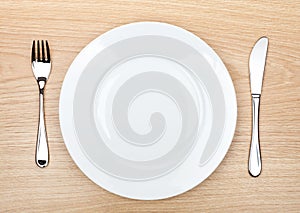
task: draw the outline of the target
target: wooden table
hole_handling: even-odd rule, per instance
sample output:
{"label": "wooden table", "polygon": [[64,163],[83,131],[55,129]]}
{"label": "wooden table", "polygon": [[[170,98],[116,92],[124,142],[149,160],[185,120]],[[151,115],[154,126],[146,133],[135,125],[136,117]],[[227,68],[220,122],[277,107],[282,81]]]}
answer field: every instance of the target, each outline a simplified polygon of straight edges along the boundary
{"label": "wooden table", "polygon": [[[51,0],[37,1],[16,1],[2,0],[0,6],[0,171],[0,212],[50,212],[54,211],[101,212],[147,212],[154,211],[167,212],[171,211],[178,212],[236,212],[240,211],[259,212],[300,212],[300,20],[300,1],[215,1],[147,1],[128,0],[118,1],[65,0],[61,1]],[[91,182],[76,166],[67,151],[60,132],[58,113],[60,91],[66,71],[80,50],[99,35],[117,26],[137,21],[157,21],[170,23],[184,28],[194,33],[208,43],[223,60],[229,71],[236,89],[238,105],[238,118],[235,136],[229,151],[224,160],[215,172],[201,184],[188,192],[174,198],[158,201],[137,201],[123,198],[108,192]],[[254,42],[262,35],[269,36],[269,49],[264,81],[261,108],[260,127],[263,164],[263,172],[259,178],[251,178],[247,171],[247,161],[250,142],[251,122],[251,105],[248,70],[248,57]],[[45,101],[46,119],[51,157],[50,164],[46,169],[39,169],[34,162],[35,145],[38,116],[38,89],[32,74],[30,60],[32,39],[48,39],[51,45],[53,63],[52,72],[47,85]]]}

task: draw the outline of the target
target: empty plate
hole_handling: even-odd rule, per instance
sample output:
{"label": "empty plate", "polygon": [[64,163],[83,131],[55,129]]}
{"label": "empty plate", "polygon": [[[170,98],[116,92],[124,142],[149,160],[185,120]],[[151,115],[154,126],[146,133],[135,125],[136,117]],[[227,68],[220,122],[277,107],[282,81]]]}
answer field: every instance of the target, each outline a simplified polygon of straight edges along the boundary
{"label": "empty plate", "polygon": [[196,186],[210,175],[222,161],[231,143],[235,131],[237,112],[235,91],[229,74],[221,60],[213,50],[203,41],[193,34],[181,28],[169,24],[153,22],[141,22],[126,25],[113,29],[94,40],[82,50],[69,68],[62,86],[59,110],[62,134],[68,150],[73,159],[80,169],[94,182],[110,192],[129,198],[147,200],[162,199],[180,194]]}

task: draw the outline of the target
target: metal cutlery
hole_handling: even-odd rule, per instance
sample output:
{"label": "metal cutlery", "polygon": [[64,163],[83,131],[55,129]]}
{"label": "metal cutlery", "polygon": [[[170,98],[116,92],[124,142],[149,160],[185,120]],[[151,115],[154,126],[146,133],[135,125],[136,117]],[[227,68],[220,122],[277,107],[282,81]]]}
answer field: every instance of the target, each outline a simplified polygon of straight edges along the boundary
{"label": "metal cutlery", "polygon": [[49,162],[49,155],[47,135],[45,123],[44,112],[44,96],[45,86],[49,77],[51,69],[50,49],[47,41],[44,42],[42,39],[41,44],[38,39],[37,46],[35,41],[33,41],[32,48],[31,63],[32,61],[32,70],[39,87],[39,120],[37,136],[36,147],[36,151],[35,160],[37,165],[42,168],[47,166]]}
{"label": "metal cutlery", "polygon": [[262,166],[261,157],[259,137],[259,112],[260,100],[262,88],[262,83],[263,79],[266,60],[268,45],[268,37],[262,37],[257,41],[252,50],[250,55],[249,62],[250,80],[252,100],[252,134],[250,150],[249,155],[248,168],[250,176],[256,177],[260,175]]}

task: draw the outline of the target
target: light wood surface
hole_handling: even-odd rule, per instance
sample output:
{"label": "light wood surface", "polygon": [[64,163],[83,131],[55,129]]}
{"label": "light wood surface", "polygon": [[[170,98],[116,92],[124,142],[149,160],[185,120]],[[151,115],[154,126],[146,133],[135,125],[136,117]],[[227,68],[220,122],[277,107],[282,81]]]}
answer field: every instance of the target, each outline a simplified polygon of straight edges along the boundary
{"label": "light wood surface", "polygon": [[[166,1],[139,1],[135,0],[113,1],[70,0],[18,1],[2,0],[0,4],[0,191],[0,212],[61,212],[65,211],[86,212],[239,212],[300,212],[300,206],[300,23],[300,0],[288,1],[182,1],[178,0]],[[238,105],[238,118],[235,136],[229,151],[224,160],[215,172],[201,184],[188,192],[174,198],[158,201],[137,201],[123,198],[108,192],[91,182],[76,166],[67,151],[60,132],[58,113],[60,91],[66,71],[80,50],[99,35],[115,27],[136,21],[157,21],[170,23],[184,28],[194,33],[208,43],[220,56],[229,70],[236,89]],[[266,67],[261,104],[260,130],[263,165],[263,172],[259,178],[251,178],[247,171],[247,161],[250,142],[251,120],[251,105],[248,70],[248,57],[254,42],[262,35],[269,36],[269,49]],[[31,43],[33,39],[47,39],[50,43],[53,62],[52,72],[47,85],[45,101],[46,119],[51,157],[49,166],[44,169],[38,168],[34,162],[35,145],[38,117],[38,88],[32,74],[30,60]]]}

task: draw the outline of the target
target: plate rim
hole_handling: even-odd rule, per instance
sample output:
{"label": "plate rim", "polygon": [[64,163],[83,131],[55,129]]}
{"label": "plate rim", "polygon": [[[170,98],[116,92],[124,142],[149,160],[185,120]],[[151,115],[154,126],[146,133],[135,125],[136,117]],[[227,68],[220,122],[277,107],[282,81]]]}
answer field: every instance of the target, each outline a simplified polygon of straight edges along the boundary
{"label": "plate rim", "polygon": [[[60,127],[64,142],[71,157],[82,172],[91,180],[99,186],[112,193],[128,198],[142,200],[155,200],[169,198],[186,192],[198,185],[214,172],[221,163],[228,151],[233,139],[236,127],[237,117],[237,103],[235,89],[231,77],[222,60],[212,48],[196,35],[182,28],[169,24],[161,22],[133,22],[135,23],[126,24],[110,30],[99,36],[83,48],[73,61],[66,74],[61,89],[59,104],[59,115]],[[208,172],[196,181],[183,189],[175,190],[173,192],[161,193],[161,195],[150,195],[144,196],[121,192],[113,186],[104,185],[105,181],[101,180],[88,162],[82,150],[79,150],[79,143],[77,149],[75,141],[78,138],[74,129],[74,123],[72,119],[73,113],[72,107],[76,86],[82,72],[87,64],[94,55],[117,41],[123,40],[127,36],[131,37],[139,35],[144,35],[151,34],[152,30],[157,33],[154,34],[163,35],[167,33],[186,42],[185,39],[189,37],[189,41],[198,52],[203,48],[207,51],[209,56],[214,58],[216,63],[214,70],[223,90],[226,89],[225,105],[227,106],[225,110],[226,114],[225,119],[226,124],[223,128],[229,129],[223,131],[220,144],[215,154],[218,159],[214,162]],[[228,119],[227,113],[231,114],[230,119]],[[72,95],[69,94],[72,89],[74,89]],[[71,125],[73,125],[73,129],[69,130]],[[217,74],[216,69],[221,70]],[[226,140],[223,138],[226,134]],[[119,35],[121,31],[123,34]],[[219,156],[216,155],[218,151]],[[69,108],[67,106],[69,102]]]}

